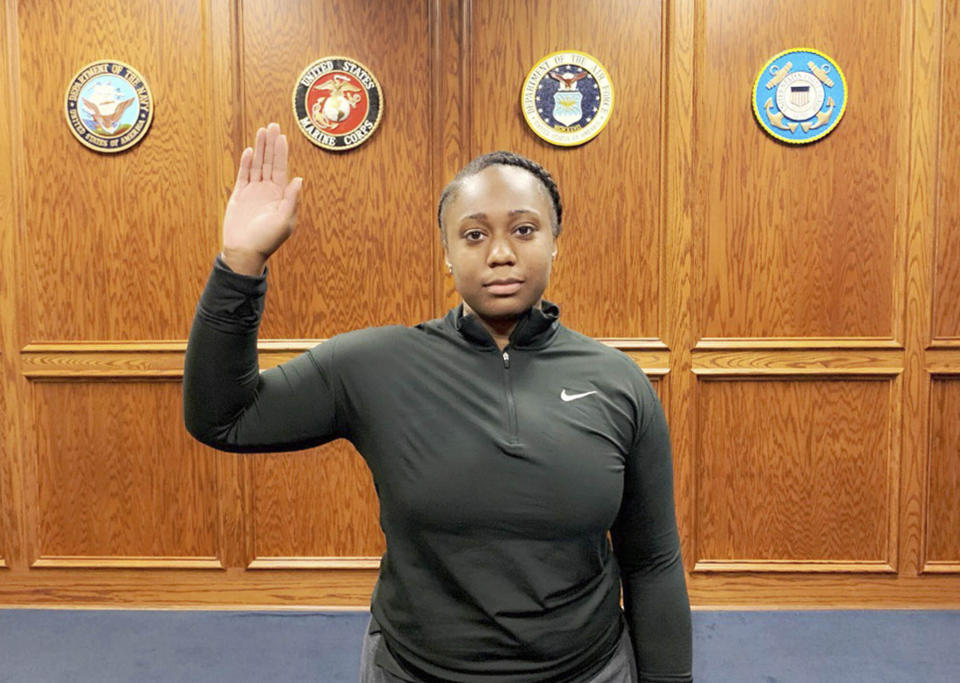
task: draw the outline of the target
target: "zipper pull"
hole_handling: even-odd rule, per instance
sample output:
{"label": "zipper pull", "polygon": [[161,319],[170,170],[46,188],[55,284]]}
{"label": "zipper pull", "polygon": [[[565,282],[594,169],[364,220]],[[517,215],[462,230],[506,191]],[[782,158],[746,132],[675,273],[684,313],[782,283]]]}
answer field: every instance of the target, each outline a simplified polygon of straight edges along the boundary
{"label": "zipper pull", "polygon": [[509,356],[508,352],[504,351],[503,354],[503,360],[505,369],[509,369]]}

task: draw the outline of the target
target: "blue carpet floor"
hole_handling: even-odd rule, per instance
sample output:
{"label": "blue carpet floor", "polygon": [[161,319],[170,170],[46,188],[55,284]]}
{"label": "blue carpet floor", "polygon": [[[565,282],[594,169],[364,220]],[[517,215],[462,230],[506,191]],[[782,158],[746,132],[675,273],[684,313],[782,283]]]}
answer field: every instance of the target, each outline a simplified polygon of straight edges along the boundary
{"label": "blue carpet floor", "polygon": [[[28,610],[0,610],[0,683],[87,682],[192,682],[303,681],[356,683],[366,613],[188,611]],[[960,683],[960,611],[881,611],[694,611],[694,674],[697,682],[824,683]]]}

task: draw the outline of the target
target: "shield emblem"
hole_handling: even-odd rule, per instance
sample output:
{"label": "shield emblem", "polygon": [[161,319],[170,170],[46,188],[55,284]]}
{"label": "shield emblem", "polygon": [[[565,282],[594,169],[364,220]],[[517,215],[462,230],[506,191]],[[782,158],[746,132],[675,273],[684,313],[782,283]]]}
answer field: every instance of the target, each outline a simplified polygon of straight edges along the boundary
{"label": "shield emblem", "polygon": [[553,118],[562,125],[569,126],[579,121],[583,116],[581,108],[581,104],[583,95],[578,90],[568,91],[559,90],[554,94],[555,106],[553,112]]}
{"label": "shield emblem", "polygon": [[798,107],[805,107],[810,101],[810,85],[801,85],[797,85],[791,86],[790,97],[790,102]]}

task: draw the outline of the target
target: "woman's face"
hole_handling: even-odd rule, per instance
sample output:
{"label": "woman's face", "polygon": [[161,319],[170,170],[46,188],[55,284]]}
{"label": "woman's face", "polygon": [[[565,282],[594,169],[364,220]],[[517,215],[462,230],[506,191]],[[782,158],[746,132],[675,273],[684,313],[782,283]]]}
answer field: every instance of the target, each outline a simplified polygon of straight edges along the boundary
{"label": "woman's face", "polygon": [[447,259],[452,269],[456,288],[470,311],[489,323],[504,323],[517,318],[532,306],[537,305],[548,283],[552,260],[556,254],[556,241],[551,228],[552,204],[546,190],[536,176],[520,167],[493,165],[463,181],[459,190],[445,209],[444,220]]}

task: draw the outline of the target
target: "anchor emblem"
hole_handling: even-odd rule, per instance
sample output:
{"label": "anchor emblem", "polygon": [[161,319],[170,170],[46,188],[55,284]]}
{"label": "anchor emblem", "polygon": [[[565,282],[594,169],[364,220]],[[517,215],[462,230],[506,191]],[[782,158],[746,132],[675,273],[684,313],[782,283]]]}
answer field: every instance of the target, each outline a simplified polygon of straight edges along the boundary
{"label": "anchor emblem", "polygon": [[756,117],[763,128],[774,137],[785,142],[797,144],[811,142],[824,136],[835,127],[844,113],[847,87],[842,71],[828,56],[811,49],[796,49],[777,54],[762,68],[754,86],[753,106]]}

